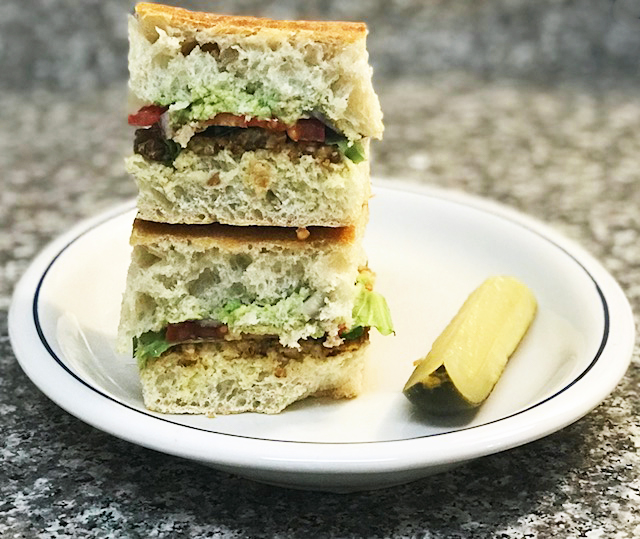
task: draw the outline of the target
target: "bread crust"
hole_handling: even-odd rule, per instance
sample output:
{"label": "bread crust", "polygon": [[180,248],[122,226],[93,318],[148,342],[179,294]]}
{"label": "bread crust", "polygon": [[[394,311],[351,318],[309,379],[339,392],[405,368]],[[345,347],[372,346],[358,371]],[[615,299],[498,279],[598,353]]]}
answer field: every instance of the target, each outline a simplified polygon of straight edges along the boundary
{"label": "bread crust", "polygon": [[[305,229],[265,226],[235,226],[216,223],[203,225],[170,224],[147,221],[137,218],[134,221],[130,241],[130,245],[148,245],[167,240],[173,242],[189,242],[207,247],[212,246],[224,246],[229,247],[242,246],[248,243],[254,244],[281,245],[293,246],[301,248],[317,248],[319,244],[327,243],[336,244],[352,244],[358,240],[360,228],[355,226],[335,228],[325,227],[309,227]],[[308,237],[303,230],[309,232]]]}
{"label": "bread crust", "polygon": [[150,30],[154,27],[159,27],[166,31],[170,29],[191,32],[199,30],[220,34],[254,35],[259,33],[276,37],[280,36],[294,38],[311,39],[315,41],[331,43],[353,43],[366,38],[367,32],[367,25],[361,22],[284,20],[277,20],[248,16],[234,16],[190,11],[186,9],[151,3],[138,3],[135,7],[135,13],[142,24]]}

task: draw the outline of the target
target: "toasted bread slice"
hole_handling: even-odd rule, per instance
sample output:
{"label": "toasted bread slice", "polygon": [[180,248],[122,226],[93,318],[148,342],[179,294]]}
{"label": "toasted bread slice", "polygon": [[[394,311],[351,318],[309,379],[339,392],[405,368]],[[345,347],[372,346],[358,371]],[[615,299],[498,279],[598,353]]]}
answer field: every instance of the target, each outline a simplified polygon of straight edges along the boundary
{"label": "toasted bread slice", "polygon": [[135,220],[131,240],[133,250],[122,307],[119,334],[121,352],[130,351],[132,340],[148,332],[162,331],[169,325],[191,320],[215,320],[228,326],[230,336],[255,335],[276,335],[283,346],[297,347],[300,339],[328,337],[337,340],[341,329],[351,327],[359,270],[367,264],[360,238],[362,228],[339,228],[310,227],[306,229],[286,229],[278,227],[238,227],[217,224],[205,225],[172,225]]}
{"label": "toasted bread slice", "polygon": [[139,190],[137,203],[140,216],[146,220],[173,223],[201,224],[217,222],[241,226],[249,225],[295,227],[309,225],[339,227],[349,226],[358,222],[371,194],[368,159],[357,164],[346,158],[334,164],[309,155],[289,155],[290,148],[280,151],[248,148],[244,151],[219,150],[214,152],[195,152],[189,149],[182,150],[172,163],[155,162],[137,154],[126,159],[126,168],[134,177]]}
{"label": "toasted bread slice", "polygon": [[321,396],[335,398],[351,398],[357,396],[361,390],[366,349],[369,342],[367,334],[360,339],[348,342],[334,349],[326,349],[320,342],[304,341],[299,351],[283,347],[273,338],[230,341],[217,341],[177,345],[159,357],[141,366],[140,373],[145,407],[163,413],[227,414],[249,412],[276,414],[292,403],[311,396]]}
{"label": "toasted bread slice", "polygon": [[129,25],[130,49],[129,53],[130,89],[141,102],[169,107],[169,118],[174,140],[185,146],[192,135],[203,127],[203,123],[221,112],[265,119],[277,119],[290,126],[301,118],[318,117],[352,141],[368,137],[381,138],[383,130],[381,107],[372,86],[372,69],[369,65],[366,47],[366,26],[361,23],[288,21],[187,12],[183,9],[146,3],[138,5]]}

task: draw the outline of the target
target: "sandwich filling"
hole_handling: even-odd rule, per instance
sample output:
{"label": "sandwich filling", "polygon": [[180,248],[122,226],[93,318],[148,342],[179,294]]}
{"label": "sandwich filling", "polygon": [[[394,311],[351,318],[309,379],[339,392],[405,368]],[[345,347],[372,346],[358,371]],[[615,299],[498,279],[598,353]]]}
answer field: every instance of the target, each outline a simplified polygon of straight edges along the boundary
{"label": "sandwich filling", "polygon": [[183,148],[206,155],[212,155],[221,149],[228,148],[234,153],[259,149],[267,149],[277,152],[285,151],[294,159],[304,155],[312,155],[320,162],[340,163],[343,157],[357,163],[364,161],[366,157],[364,148],[360,141],[351,142],[345,137],[316,118],[307,118],[301,119],[292,124],[287,124],[277,119],[264,119],[227,113],[220,113],[211,118],[192,125],[192,132],[187,136],[181,136],[170,117],[166,107],[151,105],[140,108],[138,112],[129,116],[129,124],[141,128],[136,130],[134,146],[134,152],[154,161],[171,163]]}
{"label": "sandwich filling", "polygon": [[[277,328],[275,324],[283,322],[274,320],[271,328],[263,320],[262,327],[246,325],[246,320],[257,322],[264,317],[264,306],[256,304],[244,304],[235,299],[216,311],[216,317],[167,324],[161,331],[149,331],[133,339],[134,354],[141,368],[150,360],[160,356],[169,349],[180,344],[216,340],[259,339],[276,339]],[[370,328],[374,327],[383,335],[388,335],[393,332],[393,325],[387,303],[383,296],[373,290],[374,275],[370,270],[362,268],[356,282],[356,292],[353,310],[353,318],[351,326],[338,328],[335,335],[325,334],[312,335],[310,339],[303,339],[294,346],[283,346],[283,349],[298,350],[305,341],[320,342],[326,349],[339,348],[346,342],[362,340],[367,337]],[[303,304],[300,314],[308,319]]]}

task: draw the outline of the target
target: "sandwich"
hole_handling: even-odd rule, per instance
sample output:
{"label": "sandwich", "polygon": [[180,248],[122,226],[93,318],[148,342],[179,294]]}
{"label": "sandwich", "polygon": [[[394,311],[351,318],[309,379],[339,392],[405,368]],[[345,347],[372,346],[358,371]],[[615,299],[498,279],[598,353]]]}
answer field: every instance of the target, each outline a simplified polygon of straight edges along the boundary
{"label": "sandwich", "polygon": [[277,227],[237,227],[221,224],[197,225],[164,224],[135,219],[131,239],[133,250],[122,307],[119,335],[122,352],[131,350],[139,365],[145,407],[163,413],[238,413],[248,411],[276,414],[295,401],[311,396],[354,397],[359,391],[370,327],[388,335],[393,329],[385,299],[373,290],[374,276],[367,266],[361,243],[362,227],[310,227],[303,230]]}
{"label": "sandwich", "polygon": [[353,397],[359,393],[371,327],[386,335],[393,331],[387,303],[373,288],[375,280],[362,246],[370,196],[369,142],[383,134],[381,110],[372,86],[366,46],[366,25],[359,23],[286,21],[197,13],[161,5],[139,3],[129,21],[129,85],[133,106],[128,122],[135,127],[134,153],[125,161],[138,186],[137,213],[130,239],[132,250],[118,333],[120,350],[137,358],[145,407],[163,413],[225,414],[247,412],[276,413],[307,396]]}
{"label": "sandwich", "polygon": [[347,227],[357,225],[370,197],[369,166],[369,141],[382,136],[383,126],[379,101],[373,89],[366,45],[367,27],[361,23],[298,21],[284,21],[193,12],[156,4],[140,3],[129,21],[129,86],[133,104],[128,123],[136,127],[133,155],[125,161],[137,184],[139,217],[150,221],[193,224],[223,223],[237,226],[326,227]]}

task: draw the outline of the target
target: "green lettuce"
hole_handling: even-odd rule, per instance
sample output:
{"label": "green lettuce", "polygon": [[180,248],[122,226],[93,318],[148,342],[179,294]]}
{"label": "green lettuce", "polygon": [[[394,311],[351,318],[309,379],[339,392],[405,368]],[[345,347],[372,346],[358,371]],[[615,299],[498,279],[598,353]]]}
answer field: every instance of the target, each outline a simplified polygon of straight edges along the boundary
{"label": "green lettuce", "polygon": [[340,336],[345,340],[353,340],[357,339],[363,335],[364,331],[364,327],[360,325],[353,327],[352,329],[347,332],[341,333]]}
{"label": "green lettuce", "polygon": [[364,149],[360,141],[356,141],[351,144],[346,137],[338,133],[331,133],[327,135],[325,142],[328,144],[337,146],[342,154],[356,164],[365,161],[366,157]]}
{"label": "green lettuce", "polygon": [[366,160],[364,149],[358,140],[351,145],[346,148],[343,152],[346,157],[356,164],[360,163]]}
{"label": "green lettuce", "polygon": [[372,290],[373,282],[373,275],[367,271],[361,272],[356,281],[356,298],[352,314],[353,318],[353,326],[351,330],[342,337],[347,338],[348,334],[352,334],[357,327],[374,327],[383,335],[388,335],[394,332],[392,319],[388,305],[384,297],[379,293]]}
{"label": "green lettuce", "polygon": [[140,368],[144,367],[149,359],[157,358],[173,345],[166,340],[164,331],[157,332],[149,331],[133,339],[134,356],[136,359]]}

